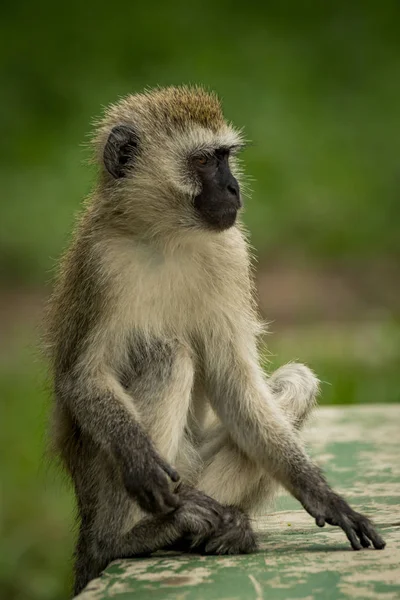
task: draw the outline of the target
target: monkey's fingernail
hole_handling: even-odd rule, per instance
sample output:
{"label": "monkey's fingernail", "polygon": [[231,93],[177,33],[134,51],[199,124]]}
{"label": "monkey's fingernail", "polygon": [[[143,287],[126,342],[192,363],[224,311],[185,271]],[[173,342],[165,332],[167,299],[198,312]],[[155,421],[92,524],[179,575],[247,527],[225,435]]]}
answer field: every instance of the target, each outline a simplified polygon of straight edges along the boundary
{"label": "monkey's fingernail", "polygon": [[177,482],[181,479],[177,471],[171,466],[167,463],[162,460],[161,459],[158,463],[159,465],[162,469],[169,477],[173,482]]}
{"label": "monkey's fingernail", "polygon": [[170,473],[170,477],[173,482],[178,482],[180,480],[180,476],[178,472],[172,469]]}

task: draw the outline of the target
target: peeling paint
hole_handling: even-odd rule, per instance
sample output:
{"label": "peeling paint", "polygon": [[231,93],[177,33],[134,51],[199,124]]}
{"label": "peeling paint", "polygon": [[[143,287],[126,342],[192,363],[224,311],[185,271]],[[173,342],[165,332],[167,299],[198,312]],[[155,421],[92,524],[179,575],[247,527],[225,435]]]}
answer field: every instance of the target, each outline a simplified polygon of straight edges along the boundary
{"label": "peeling paint", "polygon": [[382,551],[364,550],[357,553],[351,550],[343,532],[333,527],[317,528],[312,520],[293,499],[283,495],[277,499],[278,512],[266,512],[254,521],[260,537],[260,552],[247,556],[209,557],[171,553],[158,553],[151,558],[114,561],[99,579],[92,581],[80,596],[79,600],[102,600],[119,596],[124,600],[211,600],[285,600],[289,599],[316,600],[321,598],[344,599],[375,599],[392,600],[400,598],[400,405],[380,406],[372,406],[320,409],[307,435],[307,444],[316,461],[323,466],[332,484],[361,511],[371,516],[382,532],[387,542],[387,548]]}

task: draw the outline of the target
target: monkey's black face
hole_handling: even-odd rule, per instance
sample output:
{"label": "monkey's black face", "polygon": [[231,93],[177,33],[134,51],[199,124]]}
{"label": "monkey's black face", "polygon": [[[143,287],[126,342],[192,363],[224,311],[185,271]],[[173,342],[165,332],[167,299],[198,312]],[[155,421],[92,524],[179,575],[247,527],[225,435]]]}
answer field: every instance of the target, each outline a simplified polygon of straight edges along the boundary
{"label": "monkey's black face", "polygon": [[200,194],[195,197],[194,204],[196,211],[207,226],[213,230],[222,231],[233,226],[236,220],[238,210],[242,205],[239,186],[237,181],[231,172],[229,164],[229,150],[225,149],[220,149],[211,154],[198,155],[192,158],[192,163],[196,173],[201,182],[202,190]]}

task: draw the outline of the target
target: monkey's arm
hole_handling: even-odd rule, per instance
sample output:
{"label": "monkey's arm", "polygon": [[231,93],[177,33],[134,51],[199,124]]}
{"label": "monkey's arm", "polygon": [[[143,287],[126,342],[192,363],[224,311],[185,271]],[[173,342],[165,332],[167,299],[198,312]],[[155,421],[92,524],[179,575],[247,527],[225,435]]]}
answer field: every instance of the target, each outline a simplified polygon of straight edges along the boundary
{"label": "monkey's arm", "polygon": [[331,489],[319,469],[306,454],[295,432],[281,411],[259,365],[255,339],[248,333],[252,330],[251,323],[241,331],[223,331],[222,326],[215,326],[202,350],[206,390],[212,405],[221,420],[225,424],[233,439],[246,455],[262,466],[278,480],[303,506],[315,519],[318,526],[323,526],[326,522],[341,527],[346,534],[353,548],[358,550],[371,544],[378,549],[384,548],[385,544],[368,519],[352,510],[345,500]]}
{"label": "monkey's arm", "polygon": [[83,431],[112,456],[121,470],[122,479],[129,494],[137,500],[143,510],[154,513],[167,512],[179,504],[178,496],[170,491],[167,476],[174,482],[179,480],[179,474],[158,455],[149,437],[140,425],[135,409],[133,400],[125,391],[110,370],[95,370],[92,374],[74,373],[65,374],[56,378],[56,394],[60,402],[66,405]]}

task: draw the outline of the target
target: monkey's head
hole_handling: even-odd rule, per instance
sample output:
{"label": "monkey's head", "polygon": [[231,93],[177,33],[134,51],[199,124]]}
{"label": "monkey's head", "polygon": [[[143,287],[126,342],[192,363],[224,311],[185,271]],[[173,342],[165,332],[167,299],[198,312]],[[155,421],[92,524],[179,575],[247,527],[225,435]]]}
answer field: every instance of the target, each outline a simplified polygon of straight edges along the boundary
{"label": "monkey's head", "polygon": [[242,205],[235,155],[243,144],[241,134],[225,121],[218,97],[198,87],[170,87],[157,89],[128,97],[109,108],[100,126],[97,137],[98,157],[102,171],[101,181],[107,192],[111,202],[115,204],[115,212],[121,214],[128,220],[137,220],[155,233],[161,233],[166,230],[195,230],[219,232],[235,225],[238,211]]}

